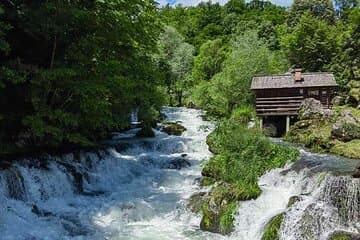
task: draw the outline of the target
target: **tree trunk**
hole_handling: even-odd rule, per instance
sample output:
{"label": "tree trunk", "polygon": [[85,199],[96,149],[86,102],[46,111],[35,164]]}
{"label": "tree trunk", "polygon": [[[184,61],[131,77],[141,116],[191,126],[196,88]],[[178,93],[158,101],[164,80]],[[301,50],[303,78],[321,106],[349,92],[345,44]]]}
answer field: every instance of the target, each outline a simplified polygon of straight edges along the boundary
{"label": "tree trunk", "polygon": [[53,47],[51,56],[50,69],[53,69],[54,62],[55,56],[57,45],[57,32],[54,37]]}

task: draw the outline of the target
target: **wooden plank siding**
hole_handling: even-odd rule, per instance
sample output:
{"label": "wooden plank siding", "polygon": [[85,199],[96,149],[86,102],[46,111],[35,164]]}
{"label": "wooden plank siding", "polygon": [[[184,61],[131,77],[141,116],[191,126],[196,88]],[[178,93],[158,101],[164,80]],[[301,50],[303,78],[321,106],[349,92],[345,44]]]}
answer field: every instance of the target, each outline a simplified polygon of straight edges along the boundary
{"label": "wooden plank siding", "polygon": [[334,92],[334,87],[310,87],[308,88],[300,88],[278,89],[267,89],[255,90],[254,92],[256,96],[256,109],[257,115],[262,116],[270,116],[293,115],[297,115],[301,104],[305,98],[314,98],[321,101],[325,109],[326,108],[331,108],[331,100],[333,96]]}
{"label": "wooden plank siding", "polygon": [[256,101],[256,110],[258,115],[265,115],[263,116],[270,115],[297,115],[297,112],[303,100],[303,96],[296,96],[292,97],[277,97],[261,98],[257,98]]}

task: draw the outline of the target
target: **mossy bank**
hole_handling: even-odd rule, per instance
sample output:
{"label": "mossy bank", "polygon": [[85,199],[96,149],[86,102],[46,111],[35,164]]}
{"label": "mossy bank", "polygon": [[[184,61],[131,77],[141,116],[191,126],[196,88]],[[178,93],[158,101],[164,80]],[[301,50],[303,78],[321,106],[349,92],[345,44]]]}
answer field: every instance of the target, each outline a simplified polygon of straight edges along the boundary
{"label": "mossy bank", "polygon": [[292,142],[297,143],[309,148],[313,151],[323,153],[330,153],[351,158],[360,158],[360,110],[358,109],[347,106],[338,106],[333,109],[314,115],[310,115],[304,118],[300,112],[299,116],[300,120],[293,125],[285,137],[285,140]]}
{"label": "mossy bank", "polygon": [[233,216],[238,201],[248,200],[257,198],[261,194],[261,190],[258,184],[258,178],[267,171],[274,168],[282,167],[286,162],[295,160],[299,154],[296,149],[275,145],[256,128],[248,129],[243,122],[238,119],[231,118],[230,120],[223,121],[208,137],[207,142],[210,148],[216,155],[206,163],[203,169],[202,174],[204,178],[201,182],[212,187],[210,193],[204,197],[201,209],[203,216],[200,229],[223,234],[229,234],[233,229]]}

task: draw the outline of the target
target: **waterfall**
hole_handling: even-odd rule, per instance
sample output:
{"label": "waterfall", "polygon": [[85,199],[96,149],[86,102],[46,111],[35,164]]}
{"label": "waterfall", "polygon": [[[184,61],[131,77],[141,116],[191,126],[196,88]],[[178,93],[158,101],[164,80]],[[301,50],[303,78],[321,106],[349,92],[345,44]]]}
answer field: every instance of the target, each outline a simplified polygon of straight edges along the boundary
{"label": "waterfall", "polygon": [[[199,229],[201,215],[192,213],[186,206],[190,196],[202,190],[198,184],[203,162],[212,157],[205,142],[206,136],[214,128],[212,124],[201,119],[201,111],[182,108],[165,108],[163,112],[167,117],[167,121],[177,121],[187,129],[182,136],[170,136],[158,130],[154,139],[135,138],[136,129],[114,134],[107,149],[92,151],[80,151],[60,156],[45,156],[17,161],[8,169],[0,171],[0,238],[5,240],[80,239],[169,239],[214,240],[223,239],[252,240],[261,239],[265,227],[271,218],[280,213],[284,213],[284,220],[280,229],[280,239],[292,240],[313,239],[326,239],[333,231],[343,231],[359,234],[359,180],[339,174],[354,168],[358,162],[328,155],[312,154],[302,150],[300,161],[268,172],[259,179],[259,185],[262,190],[261,196],[255,200],[240,202],[235,214],[235,232],[229,236],[225,236],[204,232]],[[286,206],[292,196],[298,196],[298,201],[290,207]]]}
{"label": "waterfall", "polygon": [[291,240],[306,239],[322,239],[326,240],[333,233],[339,231],[350,232],[359,234],[360,226],[360,179],[355,179],[348,176],[335,176],[327,175],[322,181],[321,186],[303,200],[297,203],[286,212],[284,224],[281,229],[281,239]]}

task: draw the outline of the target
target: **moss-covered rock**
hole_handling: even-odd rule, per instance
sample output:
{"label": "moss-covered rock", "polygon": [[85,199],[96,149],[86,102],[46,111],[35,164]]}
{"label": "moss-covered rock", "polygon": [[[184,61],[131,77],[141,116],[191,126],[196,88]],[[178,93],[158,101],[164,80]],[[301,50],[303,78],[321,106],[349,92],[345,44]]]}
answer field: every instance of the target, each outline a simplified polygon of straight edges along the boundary
{"label": "moss-covered rock", "polygon": [[360,235],[342,231],[337,231],[333,233],[328,237],[328,240],[356,240],[360,239]]}
{"label": "moss-covered rock", "polygon": [[136,134],[136,137],[145,137],[149,138],[151,137],[155,137],[155,134],[151,127],[145,127],[141,128]]}
{"label": "moss-covered rock", "polygon": [[284,213],[277,215],[271,219],[267,225],[265,226],[264,233],[262,237],[262,240],[278,240],[279,238],[279,230],[283,221],[284,217]]}
{"label": "moss-covered rock", "polygon": [[355,139],[360,139],[360,121],[354,116],[353,115],[351,110],[346,108],[338,118],[336,122],[332,127],[331,134],[333,138],[343,141],[349,141]]}
{"label": "moss-covered rock", "polygon": [[302,120],[295,123],[290,129],[290,130],[285,137],[285,140],[301,144],[315,151],[320,152],[326,152],[332,145],[331,131],[332,127],[332,123],[328,122],[323,119],[318,119],[314,120],[310,119],[311,120]]}
{"label": "moss-covered rock", "polygon": [[205,231],[223,234],[225,235],[231,233],[234,228],[233,220],[234,222],[233,214],[236,208],[236,201],[226,200],[226,193],[221,197],[212,195],[208,197],[202,206],[201,211],[202,209],[203,216],[200,224],[200,228]]}
{"label": "moss-covered rock", "polygon": [[188,202],[187,206],[191,211],[195,213],[199,213],[200,212],[202,207],[205,200],[206,194],[205,192],[200,192],[191,196]]}
{"label": "moss-covered rock", "polygon": [[343,156],[351,158],[360,159],[360,139],[356,139],[348,142],[337,142],[330,150],[330,152],[334,154]]}
{"label": "moss-covered rock", "polygon": [[301,197],[299,196],[294,196],[290,197],[290,198],[287,205],[288,208],[292,206],[296,203],[300,201],[301,201]]}
{"label": "moss-covered rock", "polygon": [[202,177],[200,180],[200,185],[203,186],[209,186],[213,185],[216,181],[214,178],[206,177]]}
{"label": "moss-covered rock", "polygon": [[[359,144],[360,134],[360,110],[346,106],[342,106],[340,107],[336,107],[334,113],[333,118],[320,118],[301,120],[295,123],[285,137],[285,140],[296,143],[301,144],[306,147],[310,148],[314,151],[319,152],[327,152],[352,158],[360,158],[360,148]],[[350,143],[343,143],[347,141]]]}
{"label": "moss-covered rock", "polygon": [[163,127],[161,130],[162,131],[168,134],[168,135],[172,135],[181,136],[184,131],[187,129],[178,123],[170,122],[166,122],[168,123],[163,123],[164,126]]}

